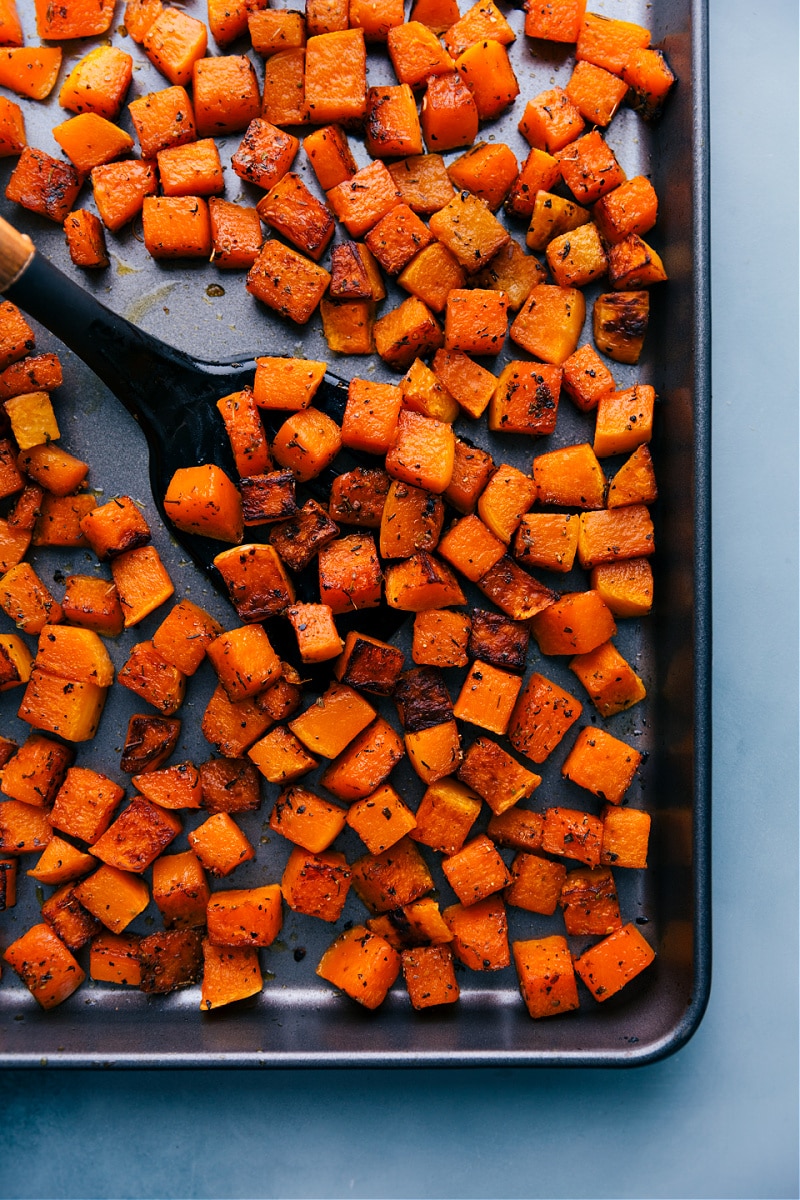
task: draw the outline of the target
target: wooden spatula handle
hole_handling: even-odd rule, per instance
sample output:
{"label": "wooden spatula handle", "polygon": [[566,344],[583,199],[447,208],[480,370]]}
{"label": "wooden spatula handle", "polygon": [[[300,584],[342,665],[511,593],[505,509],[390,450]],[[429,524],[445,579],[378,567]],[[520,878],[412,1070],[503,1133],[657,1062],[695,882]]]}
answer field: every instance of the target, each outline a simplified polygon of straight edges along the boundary
{"label": "wooden spatula handle", "polygon": [[0,292],[3,292],[20,277],[34,256],[35,248],[29,237],[20,233],[0,216]]}

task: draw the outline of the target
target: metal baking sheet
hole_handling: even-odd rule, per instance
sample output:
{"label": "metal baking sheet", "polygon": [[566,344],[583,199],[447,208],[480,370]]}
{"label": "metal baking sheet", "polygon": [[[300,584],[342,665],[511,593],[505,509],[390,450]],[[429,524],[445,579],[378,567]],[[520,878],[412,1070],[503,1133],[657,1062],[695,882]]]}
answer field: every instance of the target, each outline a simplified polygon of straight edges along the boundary
{"label": "metal baking sheet", "polygon": [[[513,966],[497,973],[460,972],[460,1003],[415,1014],[400,982],[377,1012],[367,1012],[317,979],[313,966],[345,921],[363,921],[365,910],[353,894],[336,926],[285,911],[282,935],[261,957],[266,983],[258,998],[208,1014],[199,1013],[199,987],[155,997],[88,981],[62,1006],[45,1014],[7,966],[0,982],[0,1064],[85,1066],[634,1065],[654,1060],[682,1046],[700,1022],[710,986],[709,603],[709,351],[705,5],[699,0],[666,0],[655,6],[636,0],[595,0],[592,10],[648,24],[680,80],[659,124],[649,128],[628,108],[616,115],[607,136],[627,174],[648,173],[660,197],[659,222],[650,237],[663,257],[671,282],[653,292],[651,322],[641,363],[633,369],[611,364],[619,386],[638,381],[653,383],[659,396],[653,445],[658,481],[655,613],[644,622],[620,621],[617,643],[648,685],[647,702],[604,722],[586,702],[581,724],[597,723],[644,751],[647,758],[627,800],[653,814],[650,865],[646,871],[616,871],[624,920],[636,920],[658,953],[654,965],[607,1004],[598,1006],[583,989],[581,1011],[534,1023],[521,1002]],[[103,273],[81,273],[70,264],[60,229],[0,199],[0,212],[31,236],[44,254],[113,309],[164,340],[204,359],[284,353],[331,360],[316,317],[303,329],[282,323],[245,293],[242,277],[201,262],[155,263],[145,253],[137,224],[108,239],[112,265]],[[237,617],[185,557],[160,522],[149,490],[144,439],[133,420],[77,358],[41,329],[36,348],[61,352],[65,378],[56,400],[64,447],[91,463],[90,485],[100,499],[128,493],[142,504],[179,596],[189,596],[233,627]],[[482,129],[482,138],[507,142],[522,162],[527,148],[516,127],[525,98],[570,77],[570,48],[532,46],[522,34],[523,12],[501,6],[520,36],[510,51],[522,92],[511,113]],[[592,422],[562,400],[556,434],[543,440],[489,434],[474,422],[461,422],[464,433],[490,447],[495,459],[529,470],[533,455],[575,440],[591,440]],[[212,887],[245,887],[279,879],[291,846],[269,830],[268,819],[277,788],[264,784],[262,810],[240,818],[258,857]],[[129,784],[118,765],[128,717],[145,707],[123,688],[113,688],[95,741],[79,746],[77,761]],[[207,665],[191,680],[182,710],[183,734],[172,761],[210,757],[198,723],[216,679]],[[545,780],[528,803],[537,810],[559,803],[599,811],[588,794],[561,780],[559,768],[573,739],[569,736],[540,769]],[[24,873],[35,857],[24,856],[17,907],[0,915],[0,946],[4,947],[36,921],[42,893]],[[90,553],[38,551],[37,567],[59,597],[64,576],[72,571],[103,572]],[[29,144],[59,155],[50,129],[66,116],[53,99],[46,104],[24,103]],[[165,84],[117,26],[110,40],[133,52],[136,65],[130,99]],[[561,917],[545,918],[510,908],[511,939],[562,931]],[[395,378],[376,357],[332,360],[331,369],[344,377]],[[526,672],[539,669],[575,693],[581,691],[563,660],[541,657],[533,643]],[[133,643],[152,635],[166,609],[107,645],[118,669]],[[17,693],[0,695],[0,732],[21,741],[28,728],[16,718]],[[424,788],[405,763],[391,777],[414,808]],[[255,193],[227,169],[226,197],[255,203]],[[370,83],[394,81],[388,59],[370,54]],[[30,44],[37,43],[31,0],[19,0]],[[364,848],[349,830],[338,842],[351,862]],[[161,926],[153,905],[131,929],[144,933]],[[62,74],[90,46],[68,42]],[[183,814],[185,830],[172,849],[184,849],[186,830],[203,820],[203,814]],[[522,354],[509,340],[495,368]],[[294,168],[316,187],[301,150]],[[225,163],[240,139],[222,140]],[[0,182],[4,188],[13,163],[1,161]],[[410,619],[395,640],[408,647]],[[192,0],[186,7],[204,19],[205,6]],[[570,576],[547,581],[569,591]],[[440,873],[442,904],[452,898]],[[455,695],[461,674],[452,672]]]}

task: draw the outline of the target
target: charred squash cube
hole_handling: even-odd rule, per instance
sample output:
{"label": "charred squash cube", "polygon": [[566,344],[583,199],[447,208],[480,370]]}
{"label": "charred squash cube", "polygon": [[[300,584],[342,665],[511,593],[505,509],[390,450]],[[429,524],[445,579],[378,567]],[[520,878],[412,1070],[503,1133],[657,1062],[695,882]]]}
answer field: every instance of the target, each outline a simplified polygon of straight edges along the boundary
{"label": "charred squash cube", "polygon": [[162,994],[193,984],[200,978],[202,959],[202,942],[200,933],[195,930],[170,930],[143,937],[139,943],[139,958],[141,966],[140,990],[152,994]]}
{"label": "charred squash cube", "polygon": [[294,588],[285,570],[277,550],[272,545],[250,544],[235,547],[216,556],[214,563],[224,579],[231,601],[242,621],[249,623],[259,622],[283,612],[295,599]]}
{"label": "charred squash cube", "polygon": [[470,616],[472,622],[468,647],[468,653],[471,657],[508,670],[524,671],[530,635],[528,626],[497,613],[479,609],[472,609]]}
{"label": "charred squash cube", "polygon": [[453,719],[453,705],[441,671],[433,666],[421,666],[406,671],[399,680],[394,692],[394,699],[402,727],[406,733],[415,733],[441,724]]}
{"label": "charred squash cube", "polygon": [[175,718],[136,714],[130,718],[129,724],[120,764],[122,770],[131,774],[157,770],[162,765],[175,749],[181,728],[181,721]]}
{"label": "charred squash cube", "polygon": [[339,531],[338,527],[322,506],[310,498],[300,510],[288,519],[280,522],[271,529],[269,536],[270,543],[277,551],[284,563],[293,571],[300,571],[307,567],[321,548],[336,537]]}
{"label": "charred squash cube", "polygon": [[243,516],[245,525],[253,525],[284,520],[297,512],[296,491],[296,479],[289,469],[242,478],[238,484],[242,497]]}
{"label": "charred squash cube", "polygon": [[392,694],[401,673],[404,661],[403,652],[397,647],[352,630],[346,636],[344,650],[334,669],[337,679],[350,686],[377,695],[387,696]]}

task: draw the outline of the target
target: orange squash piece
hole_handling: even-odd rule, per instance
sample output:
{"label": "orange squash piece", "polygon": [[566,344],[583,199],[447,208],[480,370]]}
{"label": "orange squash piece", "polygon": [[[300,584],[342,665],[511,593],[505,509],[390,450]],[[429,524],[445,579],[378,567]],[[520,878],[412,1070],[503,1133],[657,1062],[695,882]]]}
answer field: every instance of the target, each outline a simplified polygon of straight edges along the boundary
{"label": "orange squash piece", "polygon": [[261,887],[214,892],[207,907],[208,938],[214,945],[241,947],[267,947],[275,940],[282,927],[282,899],[279,884],[269,884]]}
{"label": "orange squash piece", "polygon": [[574,963],[575,971],[597,1001],[603,1002],[615,994],[651,964],[655,957],[655,952],[633,923],[629,923],[586,951]]}
{"label": "orange squash piece", "polygon": [[343,854],[336,851],[325,851],[318,855],[310,853],[297,846],[291,852],[281,879],[281,889],[284,900],[292,910],[330,922],[335,922],[341,915],[350,888],[350,872]]}
{"label": "orange squash piece", "polygon": [[379,717],[353,740],[347,747],[329,766],[322,776],[321,783],[337,798],[348,802],[362,799],[374,792],[387,778],[404,753],[403,743],[395,730],[383,717]]}
{"label": "orange squash piece", "polygon": [[113,122],[118,117],[127,91],[132,79],[133,59],[131,55],[113,45],[100,45],[89,51],[72,69],[62,85],[59,94],[59,104],[65,109],[78,113],[92,112]]}
{"label": "orange squash piece", "polygon": [[519,980],[521,994],[530,1015],[535,1019],[556,1015],[579,1008],[579,1000],[572,960],[566,939],[560,935],[512,942],[512,952]]}
{"label": "orange squash piece", "polygon": [[363,28],[346,29],[309,37],[306,48],[306,100],[309,111],[309,118],[312,123],[326,125],[331,123],[348,124],[361,119],[366,111],[366,51]]}
{"label": "orange squash piece", "polygon": [[328,759],[334,759],[373,721],[377,710],[351,687],[338,683],[332,683],[320,697],[301,714],[289,722],[289,727],[309,751]]}
{"label": "orange squash piece", "polygon": [[484,900],[466,907],[458,903],[443,910],[443,916],[452,934],[452,950],[458,960],[471,969],[485,971],[502,969],[510,964],[507,915],[502,898],[495,892]]}
{"label": "orange squash piece", "polygon": [[401,957],[386,940],[361,925],[346,931],[326,950],[316,970],[317,975],[344,991],[349,996],[368,1009],[375,1009],[382,1003],[400,971]]}
{"label": "orange squash piece", "polygon": [[393,846],[406,835],[415,831],[416,818],[392,786],[385,784],[373,793],[351,805],[347,815],[347,823],[359,836],[371,854],[377,855]]}
{"label": "orange squash piece", "polygon": [[508,730],[509,738],[515,749],[536,763],[543,763],[582,713],[582,704],[558,685],[535,671],[529,678],[511,716]]}
{"label": "orange squash piece", "polygon": [[562,775],[573,782],[612,804],[620,804],[629,788],[642,761],[642,754],[626,743],[598,728],[586,727],[580,733],[562,768]]}
{"label": "orange squash piece", "polygon": [[270,828],[310,853],[319,854],[327,850],[344,828],[347,814],[345,809],[301,787],[295,786],[281,790],[269,819]]}
{"label": "orange squash piece", "polygon": [[12,966],[28,989],[43,1009],[47,1010],[56,1006],[68,998],[85,979],[85,973],[70,951],[46,923],[41,923],[33,926],[8,946],[2,957]]}
{"label": "orange squash piece", "polygon": [[76,886],[75,893],[81,904],[104,924],[113,933],[120,934],[147,907],[150,897],[147,885],[139,875],[105,864]]}
{"label": "orange squash piece", "polygon": [[62,61],[62,47],[24,47],[0,48],[0,84],[17,94],[36,100],[45,100],[55,85]]}
{"label": "orange squash piece", "polygon": [[263,986],[263,978],[258,958],[258,949],[245,946],[216,946],[208,939],[204,939],[202,944],[203,958],[203,970],[200,1007],[202,1011],[209,1011],[259,994]]}
{"label": "orange squash piece", "polygon": [[148,58],[174,86],[186,86],[191,82],[194,63],[206,54],[208,29],[202,21],[174,7],[165,7],[153,21],[143,39],[142,46]]}

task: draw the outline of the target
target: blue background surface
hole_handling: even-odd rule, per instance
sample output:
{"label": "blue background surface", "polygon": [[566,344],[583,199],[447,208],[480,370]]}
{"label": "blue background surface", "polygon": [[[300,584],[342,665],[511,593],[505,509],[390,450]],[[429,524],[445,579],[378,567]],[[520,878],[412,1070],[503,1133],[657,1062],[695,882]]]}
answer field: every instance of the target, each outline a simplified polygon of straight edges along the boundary
{"label": "blue background surface", "polygon": [[713,356],[714,855],[714,970],[710,1008],[695,1038],[671,1060],[633,1071],[177,1072],[170,1073],[8,1072],[0,1074],[0,1192],[7,1197],[582,1197],[764,1198],[798,1196],[797,523],[798,442],[797,331],[797,0],[710,0]]}

